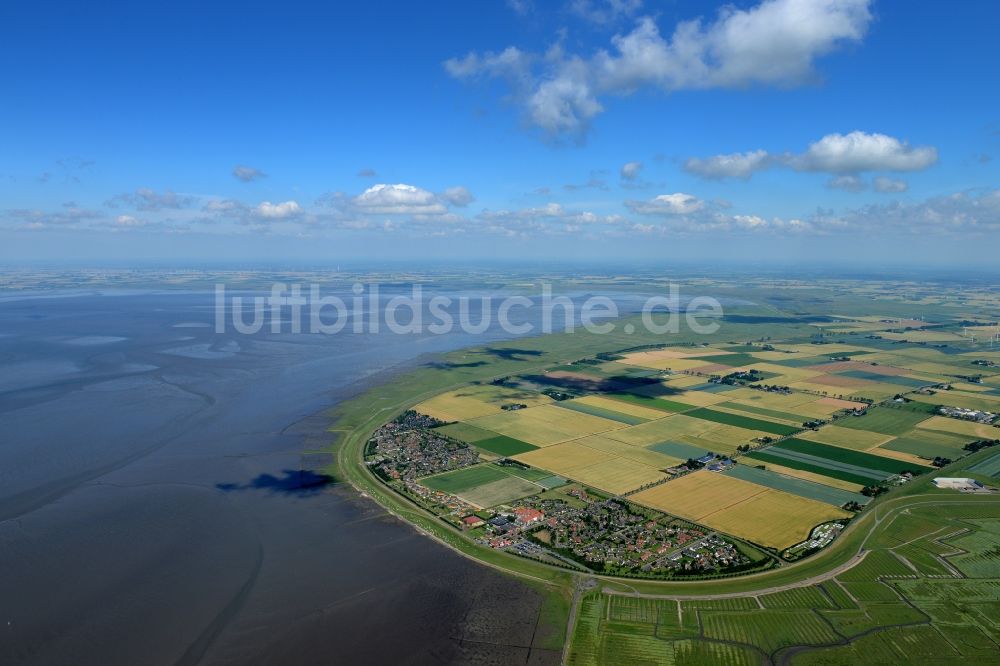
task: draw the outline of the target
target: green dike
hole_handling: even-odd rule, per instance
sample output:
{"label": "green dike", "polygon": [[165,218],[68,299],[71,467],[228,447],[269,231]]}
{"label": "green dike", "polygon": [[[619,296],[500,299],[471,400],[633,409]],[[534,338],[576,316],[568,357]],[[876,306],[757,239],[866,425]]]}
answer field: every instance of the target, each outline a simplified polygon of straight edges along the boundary
{"label": "green dike", "polygon": [[[476,381],[484,381],[519,373],[540,371],[561,361],[647,344],[682,343],[689,340],[710,341],[710,336],[681,335],[662,338],[643,332],[629,336],[619,333],[597,336],[582,331],[572,334],[557,334],[492,345],[488,350],[466,350],[443,355],[445,363],[430,364],[396,377],[330,409],[333,461],[328,471],[337,482],[348,482],[396,516],[445,545],[488,566],[514,574],[557,595],[568,595],[577,577],[571,572],[475,544],[455,529],[382,484],[363,463],[364,446],[376,428],[416,404],[439,393]],[[706,580],[678,581],[651,581],[594,576],[609,588],[649,594],[687,596],[752,592],[801,581],[850,562],[878,525],[910,506],[929,504],[953,497],[934,489],[929,479],[937,474],[950,475],[995,453],[986,449],[882,495],[824,551],[803,560],[761,573]],[[769,324],[766,336],[807,337],[811,332],[807,326]],[[760,336],[763,328],[750,324],[727,324],[724,329],[727,339]],[[1000,496],[961,496],[960,503],[1000,503]],[[527,350],[531,354],[517,355],[516,350]],[[470,359],[485,363],[470,364]]]}

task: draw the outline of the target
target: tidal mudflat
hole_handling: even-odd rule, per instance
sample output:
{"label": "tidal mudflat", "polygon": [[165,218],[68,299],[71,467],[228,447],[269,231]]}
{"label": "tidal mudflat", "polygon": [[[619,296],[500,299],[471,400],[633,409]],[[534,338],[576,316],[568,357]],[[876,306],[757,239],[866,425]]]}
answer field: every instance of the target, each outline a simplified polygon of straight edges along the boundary
{"label": "tidal mudflat", "polygon": [[[219,663],[403,663],[511,661],[558,662],[559,654],[531,648],[542,597],[535,590],[457,555],[392,518],[346,486],[315,483],[314,472],[326,464],[323,409],[435,353],[472,343],[462,331],[447,336],[258,334],[214,333],[211,292],[130,292],[5,299],[0,305],[0,658],[4,664]],[[505,335],[497,330],[477,337],[477,342]]]}

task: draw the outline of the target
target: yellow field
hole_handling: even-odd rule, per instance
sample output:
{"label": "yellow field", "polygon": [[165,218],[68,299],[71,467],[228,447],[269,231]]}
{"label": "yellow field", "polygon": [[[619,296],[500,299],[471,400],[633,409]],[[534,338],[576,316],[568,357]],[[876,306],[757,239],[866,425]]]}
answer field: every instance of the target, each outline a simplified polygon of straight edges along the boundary
{"label": "yellow field", "polygon": [[801,439],[832,445],[854,450],[865,451],[875,448],[893,439],[893,436],[880,433],[846,428],[834,425],[822,426],[818,431],[807,430],[796,436]]}
{"label": "yellow field", "polygon": [[634,502],[694,521],[699,521],[703,518],[717,512],[728,509],[758,494],[768,492],[768,488],[752,483],[705,470],[701,470],[686,475],[677,479],[640,492],[629,497]]}
{"label": "yellow field", "polygon": [[[599,441],[600,435],[555,445],[517,455],[513,457],[528,465],[545,469],[554,473],[614,494],[620,494],[666,477],[657,468],[633,458],[623,456],[618,453],[633,454],[641,458],[651,453],[657,463],[662,463],[661,458],[673,461],[670,457],[610,440]],[[583,445],[583,441],[589,441],[589,445]]]}
{"label": "yellow field", "polygon": [[681,389],[705,383],[705,378],[691,375],[671,375],[666,381],[666,383],[670,388]]}
{"label": "yellow field", "polygon": [[685,461],[678,458],[654,451],[643,446],[631,445],[611,438],[605,435],[594,435],[571,441],[572,443],[591,447],[616,456],[626,458],[659,469],[675,466]]}
{"label": "yellow field", "polygon": [[791,468],[771,463],[767,463],[765,466],[767,470],[793,477],[854,492],[860,492],[865,486],[857,484],[810,472]]}
{"label": "yellow field", "polygon": [[605,452],[573,442],[568,442],[531,451],[513,456],[517,460],[534,467],[539,467],[560,475],[569,476],[577,469],[581,469],[593,465],[610,461],[616,459],[613,454]]}
{"label": "yellow field", "polygon": [[596,395],[589,395],[569,401],[571,403],[579,403],[613,411],[628,415],[654,420],[664,418],[665,412],[635,404],[623,401]]}
{"label": "yellow field", "polygon": [[727,400],[726,393],[713,393],[701,391],[685,391],[679,394],[664,396],[667,400],[673,400],[699,407],[704,407],[716,404]]}
{"label": "yellow field", "polygon": [[561,408],[551,405],[544,405],[536,407],[503,413],[467,420],[471,424],[509,436],[539,446],[546,446],[596,433],[625,428],[626,424]]}
{"label": "yellow field", "polygon": [[870,450],[871,453],[886,457],[893,458],[921,465],[927,465],[927,458],[922,458],[916,455],[904,452],[888,449],[881,447],[877,447]]}
{"label": "yellow field", "polygon": [[833,409],[830,413],[844,409],[850,409],[865,408],[867,405],[863,403],[856,402],[834,398],[827,397],[816,400],[816,404]]}
{"label": "yellow field", "polygon": [[438,395],[414,407],[415,411],[443,421],[460,421],[503,412],[501,405],[516,403],[532,406],[550,403],[553,399],[538,393],[490,385],[471,386]]}
{"label": "yellow field", "polygon": [[723,475],[702,470],[633,495],[629,498],[640,504],[691,520],[765,546],[782,549],[805,540],[814,526],[825,521],[850,516],[847,512],[827,504],[758,485]]}
{"label": "yellow field", "polygon": [[670,369],[676,371],[682,371],[689,370],[706,365],[708,361],[695,359],[683,358],[667,358],[653,355],[658,352],[639,352],[627,356],[618,362],[627,364],[659,370]]}
{"label": "yellow field", "polygon": [[934,430],[987,439],[995,439],[1000,438],[1000,428],[989,425],[954,419],[942,416],[934,416],[916,425],[920,428]]}
{"label": "yellow field", "polygon": [[610,438],[629,444],[643,446],[676,438],[683,434],[696,434],[710,430],[715,425],[711,422],[680,415],[672,415],[655,421],[620,429],[605,434]]}
{"label": "yellow field", "polygon": [[850,513],[828,504],[776,490],[770,489],[734,507],[713,514],[701,521],[708,526],[768,547],[783,549],[806,540],[815,526],[831,520],[850,517]]}
{"label": "yellow field", "polygon": [[635,489],[647,484],[666,478],[666,475],[654,468],[625,458],[619,458],[596,464],[588,467],[575,469],[572,473],[564,475],[574,480],[591,486],[598,489],[618,495]]}

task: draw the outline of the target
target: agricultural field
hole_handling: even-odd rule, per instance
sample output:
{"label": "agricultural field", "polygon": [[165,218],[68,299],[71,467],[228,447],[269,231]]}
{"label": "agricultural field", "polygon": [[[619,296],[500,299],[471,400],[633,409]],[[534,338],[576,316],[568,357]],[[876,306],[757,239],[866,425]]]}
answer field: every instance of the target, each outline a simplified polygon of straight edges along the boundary
{"label": "agricultural field", "polygon": [[[584,666],[619,662],[624,654],[630,663],[759,664],[769,663],[841,665],[913,663],[916,654],[923,663],[993,663],[1000,652],[1000,624],[996,619],[996,601],[1000,596],[1000,570],[994,544],[1000,536],[1000,502],[946,512],[936,508],[914,508],[900,515],[906,524],[890,521],[869,538],[869,552],[861,561],[844,572],[817,583],[804,583],[781,590],[730,594],[720,598],[640,598],[607,590],[589,592],[582,598],[569,649],[568,663]],[[926,558],[916,565],[903,553],[923,552]],[[898,528],[905,532],[905,539],[884,539]],[[938,563],[935,568],[925,568],[926,561]]]}
{"label": "agricultural field", "polygon": [[816,525],[833,520],[849,518],[851,514],[829,504],[741,479],[734,476],[704,471],[700,471],[637,493],[630,497],[634,502],[688,519],[767,547],[781,550],[805,540]]}

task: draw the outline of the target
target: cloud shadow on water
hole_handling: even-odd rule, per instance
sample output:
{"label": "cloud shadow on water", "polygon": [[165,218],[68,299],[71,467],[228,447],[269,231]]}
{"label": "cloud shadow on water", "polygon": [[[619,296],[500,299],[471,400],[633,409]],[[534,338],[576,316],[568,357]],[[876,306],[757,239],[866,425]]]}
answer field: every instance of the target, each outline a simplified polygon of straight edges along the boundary
{"label": "cloud shadow on water", "polygon": [[217,489],[227,492],[250,490],[264,490],[274,493],[303,496],[319,493],[324,487],[334,481],[333,477],[325,474],[321,474],[310,470],[283,470],[283,476],[276,476],[266,473],[261,474],[245,484],[227,483],[216,484]]}

